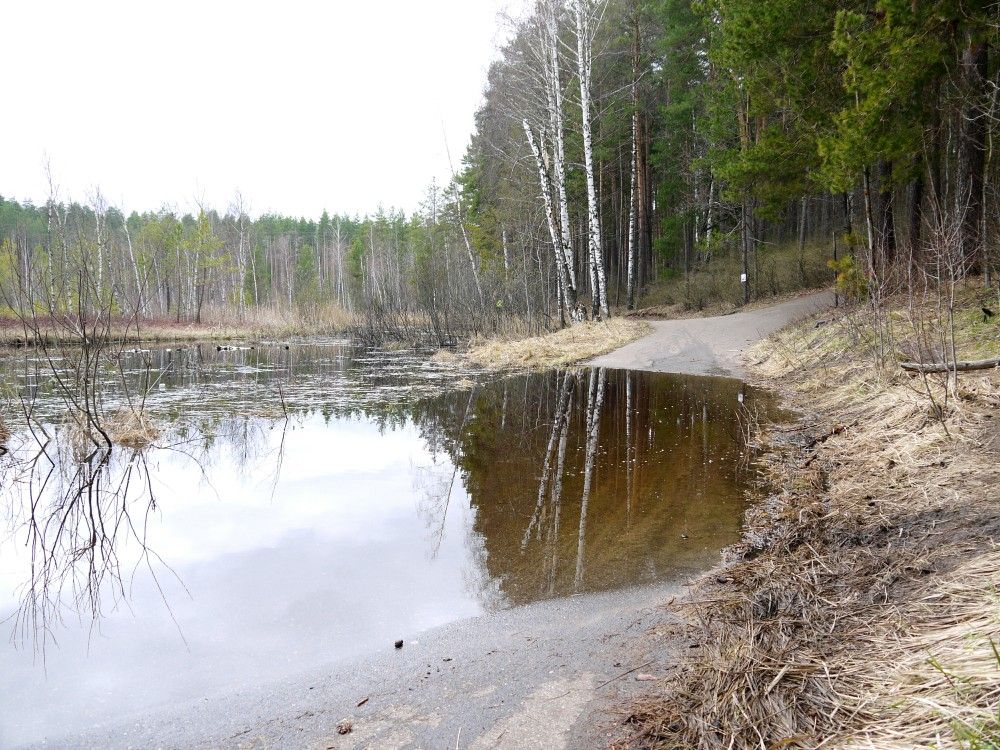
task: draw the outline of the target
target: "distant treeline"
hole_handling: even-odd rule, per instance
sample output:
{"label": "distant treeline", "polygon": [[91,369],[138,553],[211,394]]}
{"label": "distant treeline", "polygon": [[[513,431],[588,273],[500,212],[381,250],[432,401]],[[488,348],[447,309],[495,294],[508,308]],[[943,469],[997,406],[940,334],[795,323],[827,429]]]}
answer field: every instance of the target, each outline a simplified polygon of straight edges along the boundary
{"label": "distant treeline", "polygon": [[71,309],[84,282],[93,296],[148,315],[200,320],[208,311],[293,310],[324,303],[344,307],[382,331],[419,321],[445,339],[457,333],[494,330],[512,319],[550,326],[587,313],[605,317],[616,307],[634,307],[647,285],[665,276],[712,275],[746,278],[742,286],[726,286],[742,303],[767,292],[760,269],[798,246],[800,284],[810,284],[800,253],[805,245],[839,248],[846,258],[838,268],[859,294],[883,293],[904,282],[989,272],[997,262],[998,198],[995,147],[1000,111],[997,54],[1000,13],[996,2],[885,0],[869,2],[770,0],[539,0],[526,17],[510,21],[512,34],[490,69],[470,146],[452,183],[431,187],[419,211],[409,217],[392,211],[361,219],[325,215],[317,221],[268,216],[251,219],[237,200],[226,212],[122,214],[98,197],[86,206],[49,201],[38,207],[0,200],[1,286],[8,308]]}

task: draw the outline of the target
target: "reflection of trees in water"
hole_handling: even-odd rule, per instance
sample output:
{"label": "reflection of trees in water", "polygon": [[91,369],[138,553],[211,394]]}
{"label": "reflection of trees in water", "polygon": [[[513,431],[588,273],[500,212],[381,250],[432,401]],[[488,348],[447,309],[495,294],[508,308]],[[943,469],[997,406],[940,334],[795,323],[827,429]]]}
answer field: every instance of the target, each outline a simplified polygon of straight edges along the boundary
{"label": "reflection of trees in water", "polygon": [[459,431],[455,405],[442,398],[415,413],[414,423],[459,465],[476,515],[472,535],[484,542],[489,576],[500,582],[506,599],[513,602],[650,580],[670,570],[693,569],[732,539],[739,526],[743,486],[737,462],[745,450],[737,417],[742,384],[734,380],[655,375],[620,371],[584,370],[517,377],[485,387],[473,406],[468,428]]}
{"label": "reflection of trees in water", "polygon": [[578,534],[577,553],[574,583],[574,591],[579,591],[583,584],[587,513],[597,453],[601,412],[603,405],[605,381],[605,370],[601,368],[596,371],[591,369],[589,373],[587,410],[587,431],[583,486]]}
{"label": "reflection of trees in water", "polygon": [[273,449],[267,432],[286,426],[259,420],[215,419],[176,426],[159,448],[149,450],[97,449],[85,454],[70,430],[51,430],[51,437],[37,442],[24,432],[3,460],[1,477],[9,543],[24,551],[27,578],[17,591],[18,606],[9,618],[16,638],[31,642],[40,653],[68,612],[97,626],[105,613],[127,603],[131,580],[140,569],[148,573],[169,608],[160,579],[167,574],[184,586],[165,560],[147,543],[150,515],[159,509],[150,464],[172,454],[183,456],[189,471],[199,471],[204,478],[223,450],[228,450],[240,470],[258,466],[265,454],[279,467],[284,443]]}
{"label": "reflection of trees in water", "polygon": [[[20,590],[18,608],[12,616],[15,634],[42,649],[66,610],[96,622],[106,608],[113,608],[126,599],[127,577],[139,566],[145,566],[159,585],[159,576],[170,569],[145,543],[147,520],[156,505],[145,456],[139,451],[120,452],[99,449],[81,457],[73,441],[55,438],[27,453],[22,445],[18,458],[7,465],[8,495],[13,500],[8,507],[12,538],[23,544],[28,560],[30,575]],[[125,547],[135,547],[135,554],[123,560]]]}

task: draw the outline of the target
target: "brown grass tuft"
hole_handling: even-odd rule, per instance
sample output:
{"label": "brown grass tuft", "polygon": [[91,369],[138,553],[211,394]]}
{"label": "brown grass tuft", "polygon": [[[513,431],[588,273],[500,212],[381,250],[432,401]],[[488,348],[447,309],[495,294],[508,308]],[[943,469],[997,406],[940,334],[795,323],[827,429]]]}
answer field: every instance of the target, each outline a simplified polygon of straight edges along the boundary
{"label": "brown grass tuft", "polygon": [[82,412],[71,414],[67,421],[66,427],[69,443],[77,455],[84,456],[96,447],[105,445],[103,431],[113,444],[135,450],[140,450],[150,446],[160,437],[160,430],[149,418],[147,414],[133,409],[124,408],[101,417],[98,426],[94,426]]}
{"label": "brown grass tuft", "polygon": [[691,596],[676,607],[684,633],[701,647],[683,653],[659,693],[634,704],[629,720],[634,732],[621,740],[621,747],[700,748],[839,748],[996,747],[1000,733],[1000,597],[1000,494],[1000,371],[964,376],[944,418],[930,404],[923,385],[893,369],[874,370],[835,319],[822,326],[806,323],[757,348],[756,370],[787,391],[790,403],[806,415],[796,424],[773,427],[762,437],[768,450],[761,463],[770,495],[747,514],[743,539],[724,570],[696,582]]}
{"label": "brown grass tuft", "polygon": [[473,341],[468,350],[459,354],[444,351],[435,356],[440,360],[462,361],[494,371],[510,371],[551,368],[576,363],[609,352],[647,334],[650,328],[646,323],[620,318],[614,318],[606,322],[596,321],[578,324],[544,335],[519,339],[493,339]]}
{"label": "brown grass tuft", "polygon": [[111,415],[104,425],[113,443],[135,450],[139,450],[149,446],[159,439],[161,433],[158,427],[150,421],[147,413],[129,409],[124,409]]}

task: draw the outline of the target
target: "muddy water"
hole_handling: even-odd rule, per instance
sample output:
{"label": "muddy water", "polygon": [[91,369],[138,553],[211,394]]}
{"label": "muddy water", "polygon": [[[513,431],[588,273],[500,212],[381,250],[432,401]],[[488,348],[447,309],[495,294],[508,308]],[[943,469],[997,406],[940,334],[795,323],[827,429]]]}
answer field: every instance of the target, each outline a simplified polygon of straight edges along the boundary
{"label": "muddy water", "polygon": [[36,398],[35,408],[51,437],[43,449],[24,429],[16,433],[1,466],[0,613],[5,636],[0,657],[0,747],[39,740],[163,706],[294,674],[312,666],[379,649],[443,623],[530,601],[680,578],[712,564],[738,532],[746,474],[740,414],[768,408],[767,398],[735,380],[587,369],[505,378],[453,372],[419,352],[359,351],[339,342],[221,351],[212,346],[131,353],[103,373],[108,412],[143,390],[162,434],[156,446],[140,454],[124,450],[88,455],[58,423],[64,404],[55,396],[51,379],[22,360],[6,362],[5,383]]}

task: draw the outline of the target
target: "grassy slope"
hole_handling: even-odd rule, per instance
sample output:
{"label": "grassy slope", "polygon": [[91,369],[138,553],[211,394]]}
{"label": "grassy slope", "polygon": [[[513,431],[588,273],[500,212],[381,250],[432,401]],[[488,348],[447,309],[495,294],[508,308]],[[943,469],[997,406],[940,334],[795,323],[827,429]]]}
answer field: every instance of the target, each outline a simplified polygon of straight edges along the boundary
{"label": "grassy slope", "polygon": [[[622,745],[682,748],[771,747],[998,747],[1000,687],[1000,610],[996,594],[1000,585],[1000,385],[998,370],[963,375],[955,398],[944,399],[944,380],[905,376],[891,363],[881,369],[872,366],[861,313],[826,316],[824,325],[808,322],[759,345],[750,364],[760,380],[783,391],[803,416],[798,423],[770,428],[763,434],[765,478],[771,494],[747,515],[744,539],[726,570],[698,582],[691,597],[675,609],[682,621],[676,630],[701,647],[686,651],[651,698],[632,707],[633,732]],[[960,358],[1000,354],[1000,324],[983,327],[977,306],[986,298],[974,289],[963,291],[957,329]],[[899,348],[916,347],[909,319],[926,319],[927,308],[912,312],[900,303],[893,316]],[[940,417],[927,396],[928,387],[941,408]]]}
{"label": "grassy slope", "polygon": [[648,333],[650,327],[642,322],[621,318],[613,318],[607,322],[593,321],[575,325],[544,335],[519,339],[489,339],[472,342],[468,350],[459,354],[443,352],[436,356],[440,359],[453,359],[494,371],[508,371],[557,367],[569,365],[612,351]]}

